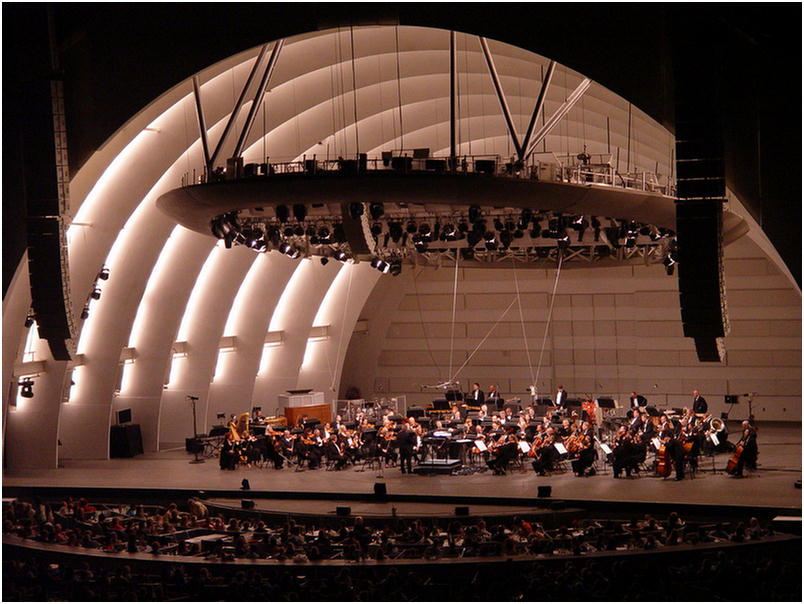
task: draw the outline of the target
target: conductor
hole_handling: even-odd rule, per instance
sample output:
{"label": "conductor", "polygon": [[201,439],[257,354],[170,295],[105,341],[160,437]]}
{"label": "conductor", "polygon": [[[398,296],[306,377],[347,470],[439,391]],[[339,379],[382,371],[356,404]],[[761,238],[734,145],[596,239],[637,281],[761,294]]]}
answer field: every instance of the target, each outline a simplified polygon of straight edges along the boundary
{"label": "conductor", "polygon": [[401,473],[405,473],[407,464],[407,472],[412,474],[412,458],[414,451],[414,447],[416,443],[416,434],[410,430],[408,424],[403,423],[401,429],[396,438],[400,453],[400,461]]}
{"label": "conductor", "polygon": [[696,414],[704,414],[708,411],[708,406],[706,400],[702,397],[697,389],[693,391],[694,400],[693,405],[693,412]]}

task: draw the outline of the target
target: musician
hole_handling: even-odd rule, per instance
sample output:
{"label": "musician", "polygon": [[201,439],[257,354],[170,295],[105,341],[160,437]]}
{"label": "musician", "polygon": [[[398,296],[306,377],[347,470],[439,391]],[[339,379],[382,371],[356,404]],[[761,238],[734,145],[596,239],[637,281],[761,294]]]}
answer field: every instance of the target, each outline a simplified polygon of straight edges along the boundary
{"label": "musician", "polygon": [[330,438],[326,446],[326,450],[327,460],[335,462],[335,470],[339,470],[346,466],[346,460],[343,443],[338,443],[339,437],[334,433]]}
{"label": "musician", "polygon": [[306,423],[309,417],[305,414],[300,417],[297,422],[297,426],[303,428],[304,428]]}
{"label": "musician", "polygon": [[562,425],[557,431],[557,435],[563,440],[570,436],[572,431],[570,425],[570,420],[566,418],[562,420]]}
{"label": "musician", "polygon": [[638,434],[642,443],[646,443],[654,438],[656,434],[656,428],[653,422],[646,412],[641,413],[642,427]]}
{"label": "musician", "polygon": [[504,417],[502,418],[502,422],[505,423],[512,423],[516,421],[516,419],[513,415],[512,410],[509,406],[505,410]]}
{"label": "musician", "polygon": [[261,408],[256,407],[252,411],[252,416],[251,421],[255,424],[260,424],[264,422],[265,418],[262,413]]}
{"label": "musician", "polygon": [[407,468],[407,472],[412,474],[412,459],[417,439],[415,433],[409,429],[408,424],[403,424],[402,428],[396,438],[400,453],[400,461],[401,473],[405,473]]}
{"label": "musician", "polygon": [[335,432],[339,432],[343,423],[341,415],[336,415],[335,421],[332,423],[331,427]]}
{"label": "musician", "polygon": [[632,391],[630,394],[630,407],[632,410],[636,409],[643,410],[647,405],[647,399],[643,396],[636,393]]}
{"label": "musician", "polygon": [[589,422],[583,422],[577,441],[578,458],[572,462],[572,468],[577,477],[590,476],[594,475],[595,471],[593,466],[596,454],[594,448],[592,431]]}
{"label": "musician", "polygon": [[609,459],[612,466],[614,478],[619,478],[624,469],[626,477],[630,477],[632,472],[638,472],[639,466],[639,462],[644,459],[646,451],[646,445],[640,442],[630,433],[623,426],[615,439],[615,446]]}
{"label": "musician", "polygon": [[466,398],[467,402],[471,404],[471,406],[476,407],[480,407],[484,403],[485,399],[484,394],[480,387],[479,383],[475,382],[472,386],[472,391]]}
{"label": "musician", "polygon": [[693,404],[693,412],[697,414],[704,414],[708,411],[708,406],[706,400],[702,397],[697,389],[693,391],[693,395],[694,399]]}
{"label": "musician", "polygon": [[557,391],[555,398],[554,406],[559,408],[563,408],[566,406],[567,394],[564,390],[563,385],[559,385]]}
{"label": "musician", "polygon": [[559,457],[559,453],[555,448],[556,436],[552,426],[545,430],[545,435],[542,441],[542,446],[535,450],[535,459],[532,464],[534,471],[541,476],[546,476],[546,471],[552,471],[555,461]]}
{"label": "musician", "polygon": [[502,404],[502,400],[495,384],[489,385],[489,393],[485,400],[495,405],[497,409],[500,409]]}
{"label": "musician", "polygon": [[643,421],[641,416],[637,408],[633,408],[633,416],[628,426],[629,431],[633,433],[637,433],[641,431],[643,427]]}
{"label": "musician", "polygon": [[501,445],[497,445],[494,450],[494,456],[487,460],[488,467],[493,470],[494,475],[505,475],[508,463],[517,457],[519,449],[517,440],[515,434],[509,434]]}
{"label": "musician", "polygon": [[279,440],[279,444],[282,454],[286,457],[290,457],[293,453],[295,446],[295,438],[287,428],[283,433]]}
{"label": "musician", "polygon": [[234,470],[237,462],[236,442],[234,438],[234,434],[231,431],[226,434],[220,453],[220,468],[227,470]]}
{"label": "musician", "polygon": [[758,448],[757,443],[757,431],[747,420],[742,422],[742,437],[736,446],[742,445],[743,448],[735,469],[734,476],[738,478],[743,477],[743,467],[753,470],[757,469]]}

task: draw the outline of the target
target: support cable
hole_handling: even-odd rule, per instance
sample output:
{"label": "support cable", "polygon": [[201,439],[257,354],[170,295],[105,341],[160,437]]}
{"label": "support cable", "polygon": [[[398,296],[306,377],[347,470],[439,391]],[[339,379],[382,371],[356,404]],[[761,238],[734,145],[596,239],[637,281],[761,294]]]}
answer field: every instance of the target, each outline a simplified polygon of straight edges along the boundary
{"label": "support cable", "polygon": [[[353,265],[344,265],[349,271],[346,299],[344,305],[340,332],[338,340],[338,345],[336,351],[336,357],[334,367],[329,367],[332,377],[330,388],[335,393],[335,385],[342,347],[343,347],[344,333],[346,317],[349,306],[353,275],[354,271]],[[328,365],[329,363],[329,355],[327,355]]]}
{"label": "support cable", "polygon": [[557,288],[561,271],[563,259],[563,252],[559,253],[557,270],[549,308],[547,321],[545,327],[541,349],[536,372],[536,381],[533,382],[536,387],[539,376],[548,332],[550,326]]}
{"label": "support cable", "polygon": [[482,340],[457,371],[450,377],[450,381],[454,382],[456,377],[469,362],[476,353],[482,346],[497,326],[517,301],[516,296],[508,306]]}
{"label": "support cable", "polygon": [[448,376],[452,374],[452,367],[454,344],[454,334],[456,311],[458,275],[459,254],[457,248],[455,251],[455,270],[453,292],[452,322],[451,325],[450,351]]}
{"label": "support cable", "polygon": [[521,298],[516,269],[516,261],[512,256],[512,263],[517,299],[524,344],[531,378],[531,382],[535,387],[536,381],[534,375],[533,366],[526,335],[526,331],[523,312],[521,302]]}
{"label": "support cable", "polygon": [[429,339],[427,336],[427,332],[423,318],[420,299],[416,283],[416,274],[414,270],[412,279],[420,322],[423,332],[426,347],[434,366],[438,370],[438,374],[441,374],[440,368],[434,356],[431,348],[429,344]]}

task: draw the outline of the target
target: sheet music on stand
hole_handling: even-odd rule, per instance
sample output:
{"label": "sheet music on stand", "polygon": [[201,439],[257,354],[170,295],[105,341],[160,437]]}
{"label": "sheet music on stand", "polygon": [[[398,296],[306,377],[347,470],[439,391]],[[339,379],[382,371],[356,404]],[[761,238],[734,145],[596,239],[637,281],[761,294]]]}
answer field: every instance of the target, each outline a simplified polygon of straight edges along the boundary
{"label": "sheet music on stand", "polygon": [[530,452],[531,448],[529,444],[525,441],[520,441],[518,442],[519,448],[522,453],[526,454]]}
{"label": "sheet music on stand", "polygon": [[488,448],[484,442],[484,441],[479,439],[475,441],[474,440],[474,444],[480,452],[484,452],[488,450]]}
{"label": "sheet music on stand", "polygon": [[554,446],[557,451],[562,455],[569,453],[563,443],[555,443]]}
{"label": "sheet music on stand", "polygon": [[660,449],[662,445],[660,440],[658,437],[654,437],[651,442],[658,451]]}
{"label": "sheet music on stand", "polygon": [[599,443],[600,448],[606,455],[610,455],[612,453],[612,449],[605,443]]}

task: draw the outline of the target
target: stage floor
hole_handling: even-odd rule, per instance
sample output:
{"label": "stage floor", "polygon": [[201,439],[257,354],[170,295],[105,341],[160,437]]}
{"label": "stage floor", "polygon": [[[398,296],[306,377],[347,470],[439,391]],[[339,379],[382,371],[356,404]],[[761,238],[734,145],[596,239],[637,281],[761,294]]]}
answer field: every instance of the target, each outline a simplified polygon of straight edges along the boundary
{"label": "stage floor", "polygon": [[216,459],[208,459],[203,464],[190,464],[191,456],[181,449],[144,454],[131,459],[91,460],[66,460],[61,468],[49,470],[3,471],[4,487],[31,486],[216,490],[239,490],[243,477],[248,479],[252,491],[322,493],[373,494],[374,482],[385,482],[389,495],[419,495],[536,498],[538,485],[551,485],[553,499],[762,506],[801,508],[802,491],[794,487],[794,482],[801,479],[801,425],[781,425],[763,424],[759,431],[759,470],[740,480],[722,473],[730,455],[722,454],[716,457],[716,475],[706,457],[695,478],[677,481],[645,476],[633,479],[613,479],[610,469],[593,477],[577,478],[570,472],[540,478],[526,465],[526,471],[513,470],[504,476],[495,476],[490,472],[467,475],[403,475],[398,468],[389,468],[380,473],[376,470],[357,471],[351,467],[342,471],[308,470],[297,472],[287,466],[281,470],[270,468],[240,468],[235,471],[221,471]]}

